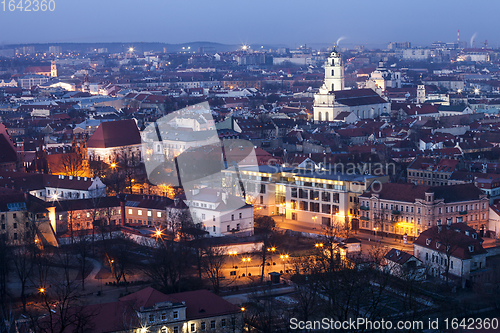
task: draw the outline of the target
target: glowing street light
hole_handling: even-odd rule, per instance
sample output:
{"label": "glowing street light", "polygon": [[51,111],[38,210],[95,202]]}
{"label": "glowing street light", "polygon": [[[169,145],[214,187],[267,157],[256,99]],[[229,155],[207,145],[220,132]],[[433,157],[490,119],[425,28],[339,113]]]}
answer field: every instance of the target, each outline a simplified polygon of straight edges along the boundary
{"label": "glowing street light", "polygon": [[282,259],[283,263],[283,273],[287,272],[286,271],[286,266],[285,266],[286,264],[285,259],[288,259],[289,257],[289,255],[287,254],[283,255],[281,255],[280,258]]}
{"label": "glowing street light", "polygon": [[110,167],[111,165],[111,168],[115,169],[113,168],[116,168],[117,165],[115,164],[117,163],[111,163]]}
{"label": "glowing street light", "polygon": [[134,47],[129,47],[128,51],[131,53],[133,53],[135,51]]}
{"label": "glowing street light", "polygon": [[242,261],[246,263],[246,276],[248,276],[248,264],[251,260],[251,258],[247,257],[249,258],[242,258]]}
{"label": "glowing street light", "polygon": [[317,243],[316,242],[315,247],[319,248],[324,246],[323,243]]}
{"label": "glowing street light", "polygon": [[237,251],[230,251],[227,253],[231,256],[229,257],[232,257],[232,265],[233,269],[235,267],[234,262],[234,256],[238,255],[237,254]]}
{"label": "glowing street light", "polygon": [[245,307],[241,307],[240,311],[241,310],[243,312],[246,310]]}
{"label": "glowing street light", "polygon": [[45,288],[41,287],[40,289],[39,287],[39,291],[41,294],[45,293]]}
{"label": "glowing street light", "polygon": [[479,88],[475,88],[474,91],[475,94],[479,94],[480,91]]}

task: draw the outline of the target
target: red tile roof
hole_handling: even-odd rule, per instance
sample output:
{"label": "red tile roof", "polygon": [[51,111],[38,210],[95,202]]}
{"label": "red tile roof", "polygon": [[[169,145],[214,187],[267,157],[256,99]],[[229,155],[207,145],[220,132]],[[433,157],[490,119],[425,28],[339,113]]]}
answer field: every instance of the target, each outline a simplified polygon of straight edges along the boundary
{"label": "red tile roof", "polygon": [[451,244],[451,256],[461,259],[469,259],[473,257],[471,256],[488,253],[487,252],[482,245],[483,240],[474,229],[468,226],[464,223],[454,223],[456,224],[437,226],[433,227],[422,232],[418,238],[413,243],[442,253],[446,253],[446,244]]}
{"label": "red tile roof", "polygon": [[110,148],[141,144],[141,137],[136,122],[132,118],[127,120],[120,120],[101,123],[97,129],[89,139],[87,142],[87,148]]}

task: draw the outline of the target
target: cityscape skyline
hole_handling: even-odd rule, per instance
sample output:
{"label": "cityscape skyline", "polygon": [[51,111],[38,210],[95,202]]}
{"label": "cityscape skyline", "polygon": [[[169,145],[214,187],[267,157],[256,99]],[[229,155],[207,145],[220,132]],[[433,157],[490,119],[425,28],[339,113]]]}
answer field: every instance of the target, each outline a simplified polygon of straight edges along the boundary
{"label": "cityscape skyline", "polygon": [[[291,47],[303,44],[333,43],[342,37],[341,45],[380,46],[392,41],[408,41],[417,46],[429,45],[435,41],[455,41],[459,29],[461,40],[469,42],[475,35],[476,46],[480,48],[487,39],[492,47],[498,47],[499,40],[495,33],[493,14],[500,5],[491,1],[486,12],[479,6],[463,9],[465,2],[420,2],[417,6],[387,0],[384,5],[363,1],[359,4],[345,3],[331,4],[325,1],[316,1],[307,6],[299,6],[297,2],[278,1],[271,3],[259,1],[250,5],[224,1],[208,2],[197,0],[186,3],[163,3],[151,0],[145,6],[138,6],[130,1],[121,2],[113,1],[101,2],[90,0],[84,3],[65,3],[55,2],[54,11],[36,12],[22,12],[17,9],[11,12],[8,7],[3,11],[0,29],[11,32],[0,37],[0,44],[56,43],[69,42],[151,42],[180,43],[203,41],[227,44],[279,44]],[[79,13],[83,23],[75,24],[73,13]],[[412,13],[413,20],[408,20],[407,13]],[[344,15],[340,13],[350,13],[354,15]]]}

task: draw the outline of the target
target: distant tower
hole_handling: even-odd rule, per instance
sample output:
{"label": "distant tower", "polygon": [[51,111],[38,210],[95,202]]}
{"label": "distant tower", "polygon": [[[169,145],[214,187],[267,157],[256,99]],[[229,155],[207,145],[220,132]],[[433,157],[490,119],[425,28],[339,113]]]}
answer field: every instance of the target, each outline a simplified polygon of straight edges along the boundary
{"label": "distant tower", "polygon": [[457,42],[461,41],[460,40],[460,34],[458,29],[457,31]]}
{"label": "distant tower", "polygon": [[328,91],[337,91],[344,90],[344,69],[341,62],[340,54],[334,49],[329,56],[325,67],[325,85]]}
{"label": "distant tower", "polygon": [[417,104],[421,104],[425,102],[425,85],[418,85],[417,92]]}
{"label": "distant tower", "polygon": [[52,60],[51,63],[51,77],[57,77],[57,69],[56,65],[55,60]]}
{"label": "distant tower", "polygon": [[88,77],[88,75],[85,75],[84,83],[83,84],[82,88],[82,92],[90,92],[90,83]]}

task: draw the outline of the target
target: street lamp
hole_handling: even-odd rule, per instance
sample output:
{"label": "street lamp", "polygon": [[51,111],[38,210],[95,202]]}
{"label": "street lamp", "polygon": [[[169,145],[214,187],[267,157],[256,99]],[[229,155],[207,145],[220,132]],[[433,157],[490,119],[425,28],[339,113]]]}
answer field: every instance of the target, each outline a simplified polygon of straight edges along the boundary
{"label": "street lamp", "polygon": [[235,268],[234,261],[234,255],[235,257],[237,255],[237,251],[229,251],[228,253],[232,258],[232,267]]}
{"label": "street lamp", "polygon": [[246,263],[246,276],[248,276],[248,262],[252,261],[251,260],[251,258],[247,257],[249,258],[242,258],[242,261]]}
{"label": "street lamp", "polygon": [[316,242],[315,247],[319,248],[324,246],[324,244],[322,243],[317,243]]}
{"label": "street lamp", "polygon": [[276,248],[275,247],[274,247],[267,248],[267,251],[272,253],[270,255],[271,257],[271,263],[273,263],[273,255],[276,250]]}
{"label": "street lamp", "polygon": [[281,255],[280,258],[282,259],[283,263],[283,273],[287,272],[286,271],[286,266],[285,266],[286,264],[285,259],[288,259],[289,255],[287,254],[283,255]]}

